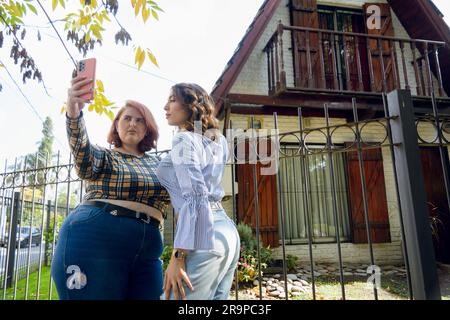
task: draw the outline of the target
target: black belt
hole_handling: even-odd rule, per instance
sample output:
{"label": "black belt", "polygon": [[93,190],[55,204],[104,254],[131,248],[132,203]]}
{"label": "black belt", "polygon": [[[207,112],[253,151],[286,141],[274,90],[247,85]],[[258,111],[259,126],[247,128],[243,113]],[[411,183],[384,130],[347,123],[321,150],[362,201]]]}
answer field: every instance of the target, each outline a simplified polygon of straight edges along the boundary
{"label": "black belt", "polygon": [[109,212],[111,215],[118,216],[133,218],[140,220],[145,223],[153,225],[159,227],[161,222],[157,219],[147,214],[142,212],[138,212],[124,207],[108,203],[99,201],[85,201],[81,204],[91,205],[96,207],[101,208]]}

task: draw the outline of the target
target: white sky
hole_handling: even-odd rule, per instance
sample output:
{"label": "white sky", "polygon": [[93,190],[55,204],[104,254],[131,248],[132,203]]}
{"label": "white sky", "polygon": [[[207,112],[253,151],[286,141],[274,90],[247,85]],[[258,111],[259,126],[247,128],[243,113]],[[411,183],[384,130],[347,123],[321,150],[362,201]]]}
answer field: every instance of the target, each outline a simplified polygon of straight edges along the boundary
{"label": "white sky", "polygon": [[[264,0],[157,0],[158,4],[164,9],[159,22],[150,19],[145,26],[140,19],[136,20],[129,13],[130,1],[121,0],[118,18],[133,38],[133,42],[152,49],[158,60],[160,69],[145,63],[142,73],[117,62],[134,66],[134,56],[132,48],[114,44],[114,35],[118,27],[113,20],[109,25],[112,31],[106,36],[104,45],[88,55],[97,57],[97,77],[104,82],[107,97],[111,99],[121,106],[126,99],[133,99],[144,103],[151,109],[160,127],[159,150],[169,148],[173,129],[167,125],[164,115],[163,107],[173,82],[197,82],[209,92],[230,58]],[[0,60],[5,64],[41,117],[51,116],[54,122],[54,132],[57,138],[54,144],[54,151],[60,150],[68,156],[68,148],[65,130],[65,117],[59,112],[65,100],[73,66],[54,32],[41,14],[41,18],[36,18],[32,25],[41,26],[42,42],[37,41],[37,28],[27,28],[27,36],[23,43],[42,72],[51,97],[47,96],[42,86],[35,81],[30,81],[23,85],[18,68],[9,57],[10,42],[6,40],[0,52]],[[0,169],[2,172],[6,158],[10,164],[14,157],[37,151],[37,143],[41,138],[42,122],[32,111],[4,70],[0,69],[0,82],[4,86],[0,96]],[[106,135],[111,123],[106,116],[101,116],[86,111],[85,116],[89,135],[92,142],[107,147]],[[450,2],[446,0],[433,0],[445,16],[446,23],[450,25]],[[47,7],[52,19],[62,18],[65,14],[61,11],[52,12],[49,1],[43,1]],[[83,58],[71,44],[66,44],[76,60]],[[59,22],[57,26],[64,40],[63,23]]]}

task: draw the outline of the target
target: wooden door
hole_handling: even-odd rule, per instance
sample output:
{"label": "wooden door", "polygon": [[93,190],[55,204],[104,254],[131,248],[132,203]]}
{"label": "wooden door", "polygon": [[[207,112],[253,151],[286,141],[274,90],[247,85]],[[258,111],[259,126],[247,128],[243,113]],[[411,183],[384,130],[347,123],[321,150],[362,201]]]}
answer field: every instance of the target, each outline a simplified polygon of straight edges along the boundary
{"label": "wooden door", "polygon": [[[450,213],[447,202],[446,193],[439,149],[436,147],[420,147],[422,166],[427,197],[427,202],[430,220],[429,221],[432,228],[434,246],[435,250],[436,260],[443,263],[450,263]],[[448,158],[446,157],[446,164],[448,167],[449,163]]]}

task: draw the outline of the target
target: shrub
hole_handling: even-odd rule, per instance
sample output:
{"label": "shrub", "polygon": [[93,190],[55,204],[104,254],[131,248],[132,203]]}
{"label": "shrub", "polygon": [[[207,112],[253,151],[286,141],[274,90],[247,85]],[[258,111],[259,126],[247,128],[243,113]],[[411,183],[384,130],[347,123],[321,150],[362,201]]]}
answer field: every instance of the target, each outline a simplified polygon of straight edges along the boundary
{"label": "shrub", "polygon": [[298,257],[290,254],[288,254],[286,258],[286,266],[289,272],[290,271],[294,271],[296,266],[297,266]]}
{"label": "shrub", "polygon": [[251,227],[246,224],[242,223],[237,224],[237,229],[240,237],[241,243],[241,247],[242,247],[246,250],[252,250],[257,247],[256,239],[251,228]]}
{"label": "shrub", "polygon": [[[240,222],[237,226],[241,241],[241,246],[240,259],[238,265],[238,276],[239,282],[245,282],[243,283],[253,282],[259,276],[258,263],[257,240],[250,226]],[[267,269],[267,264],[272,261],[272,251],[269,245],[268,247],[260,246],[261,271],[261,275],[266,267]],[[262,241],[260,238],[260,244]]]}
{"label": "shrub", "polygon": [[[256,258],[250,254],[246,253],[242,254],[238,263],[238,281],[241,283],[251,283],[258,278],[259,274],[258,266],[258,262]],[[261,274],[263,274],[263,270],[268,266],[265,263],[261,263]]]}
{"label": "shrub", "polygon": [[166,270],[170,260],[172,253],[173,249],[172,246],[168,245],[163,247],[165,248],[164,249],[161,258],[163,262],[163,273]]}
{"label": "shrub", "polygon": [[[248,225],[240,222],[237,226],[237,230],[238,230],[241,242],[241,255],[245,254],[249,254],[257,258],[257,242],[256,237],[253,233],[252,228]],[[261,262],[267,264],[272,261],[272,251],[270,246],[265,247],[261,245],[260,252]],[[262,240],[260,237],[260,244],[262,244]]]}

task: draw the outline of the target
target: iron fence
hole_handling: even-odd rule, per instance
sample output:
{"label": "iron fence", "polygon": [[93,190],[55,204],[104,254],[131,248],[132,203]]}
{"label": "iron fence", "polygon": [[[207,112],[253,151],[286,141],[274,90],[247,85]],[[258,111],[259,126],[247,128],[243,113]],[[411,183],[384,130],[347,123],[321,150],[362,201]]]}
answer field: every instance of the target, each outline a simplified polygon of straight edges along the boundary
{"label": "iron fence", "polygon": [[[277,113],[273,113],[272,131],[255,130],[253,117],[249,130],[236,133],[230,120],[228,138],[232,155],[228,165],[231,181],[230,214],[237,224],[248,223],[256,234],[256,257],[259,300],[268,296],[263,294],[264,279],[262,263],[263,249],[270,242],[281,257],[280,269],[285,300],[292,298],[289,294],[292,284],[287,263],[291,245],[299,245],[306,253],[303,260],[307,265],[307,279],[311,285],[310,298],[317,299],[317,249],[326,245],[328,260],[335,264],[342,299],[346,299],[346,284],[349,279],[345,272],[351,251],[364,250],[367,258],[364,263],[374,300],[379,298],[379,284],[376,279],[385,271],[377,259],[380,228],[387,230],[383,237],[386,242],[391,242],[392,228],[373,218],[377,213],[371,199],[373,176],[368,175],[367,164],[383,154],[383,167],[392,179],[383,187],[395,209],[388,213],[390,219],[398,219],[399,244],[406,273],[405,278],[409,299],[440,299],[440,293],[427,206],[424,174],[420,164],[419,146],[438,147],[446,203],[450,209],[448,170],[448,147],[450,143],[450,116],[441,113],[433,97],[430,114],[416,115],[409,91],[395,91],[387,95],[383,94],[383,116],[360,120],[356,99],[352,100],[353,119],[344,123],[337,123],[330,117],[328,104],[324,104],[322,126],[307,126],[303,108],[298,107],[297,130],[281,130]],[[23,292],[23,298],[54,299],[54,290],[48,268],[51,262],[60,225],[64,218],[83,198],[83,181],[76,176],[72,158],[64,165],[59,152],[54,159],[46,158],[44,166],[40,167],[37,154],[31,163],[25,159],[16,159],[11,169],[6,162],[4,171],[0,176],[0,238],[5,246],[0,257],[1,299],[17,299]],[[239,277],[241,270],[237,268],[233,291],[236,299],[241,299]],[[165,229],[175,230],[174,211],[165,224]],[[360,195],[356,198],[359,221],[354,216],[355,198],[351,190],[360,190]],[[274,183],[273,189],[262,191],[269,183]],[[34,230],[37,245],[32,248]],[[275,170],[261,173],[273,165]],[[364,242],[364,246],[358,246],[358,239]],[[382,172],[375,167],[371,172]],[[166,245],[172,239],[165,238]],[[381,182],[373,185],[378,188]]]}

